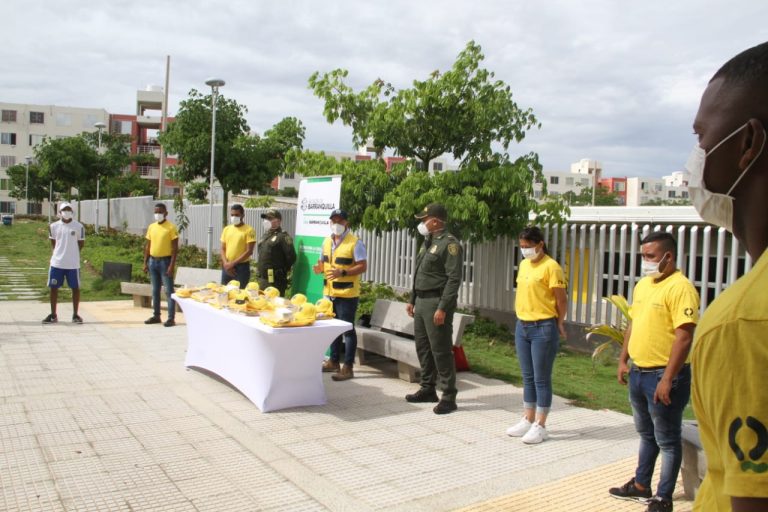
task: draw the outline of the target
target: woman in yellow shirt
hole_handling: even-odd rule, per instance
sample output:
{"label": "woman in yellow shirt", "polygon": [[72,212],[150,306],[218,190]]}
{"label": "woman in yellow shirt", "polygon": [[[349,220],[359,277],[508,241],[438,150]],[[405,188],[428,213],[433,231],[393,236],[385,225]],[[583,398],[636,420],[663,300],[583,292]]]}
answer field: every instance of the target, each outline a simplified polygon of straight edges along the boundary
{"label": "woman in yellow shirt", "polygon": [[507,435],[521,438],[525,444],[539,444],[548,438],[545,423],[552,403],[552,372],[560,337],[565,338],[564,322],[567,304],[565,291],[566,285],[562,268],[548,253],[542,232],[538,227],[527,227],[519,234],[519,243],[523,259],[520,263],[516,282],[515,309],[517,319],[515,333],[515,344],[523,379],[524,395],[524,416],[518,423],[507,429]]}

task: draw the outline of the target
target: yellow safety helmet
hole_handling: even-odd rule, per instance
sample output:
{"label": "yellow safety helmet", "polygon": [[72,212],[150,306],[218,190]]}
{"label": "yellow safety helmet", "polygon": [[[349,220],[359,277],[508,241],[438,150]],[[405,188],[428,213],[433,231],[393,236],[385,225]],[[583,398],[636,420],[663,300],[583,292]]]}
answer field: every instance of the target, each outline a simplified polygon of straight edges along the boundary
{"label": "yellow safety helmet", "polygon": [[307,302],[307,298],[304,294],[298,293],[297,292],[290,300],[290,302],[296,306],[300,306],[306,303]]}
{"label": "yellow safety helmet", "polygon": [[279,297],[280,293],[278,289],[270,286],[271,287],[267,287],[264,291],[264,293],[267,297],[272,298]]}
{"label": "yellow safety helmet", "polygon": [[320,298],[316,303],[316,310],[318,314],[322,314],[326,316],[333,316],[333,302],[326,298]]}
{"label": "yellow safety helmet", "polygon": [[316,316],[316,306],[310,303],[305,303],[300,307],[299,311],[295,313],[294,318],[297,323],[307,324],[314,323]]}
{"label": "yellow safety helmet", "polygon": [[206,288],[214,290],[218,288],[219,284],[214,282],[210,282],[206,284]]}
{"label": "yellow safety helmet", "polygon": [[249,282],[246,286],[246,290],[250,291],[254,290],[257,291],[259,290],[259,286],[257,282]]}

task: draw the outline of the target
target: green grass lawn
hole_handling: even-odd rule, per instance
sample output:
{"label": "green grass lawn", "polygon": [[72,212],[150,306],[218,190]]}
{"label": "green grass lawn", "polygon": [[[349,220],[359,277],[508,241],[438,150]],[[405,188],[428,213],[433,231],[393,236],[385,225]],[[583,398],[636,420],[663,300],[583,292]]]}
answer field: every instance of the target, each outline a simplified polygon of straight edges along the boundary
{"label": "green grass lawn", "polygon": [[[132,282],[148,282],[148,275],[143,273],[143,255],[144,241],[143,237],[102,229],[100,234],[95,234],[91,226],[86,226],[86,240],[81,256],[81,300],[86,301],[113,300],[129,298],[120,293],[120,285],[118,280],[103,280],[101,273],[104,261],[128,263],[132,264]],[[34,268],[48,268],[51,254],[51,246],[48,237],[47,221],[16,218],[12,227],[0,226],[0,254],[8,258],[11,265],[24,273],[25,269]],[[205,253],[196,247],[181,247],[176,265],[201,267],[205,267]],[[44,277],[39,276],[39,271],[29,271],[29,280],[34,286],[39,282],[40,300],[48,301],[49,294]],[[60,291],[59,299],[62,303],[71,299],[71,293],[65,285]],[[0,284],[7,284],[7,278],[0,277]]]}

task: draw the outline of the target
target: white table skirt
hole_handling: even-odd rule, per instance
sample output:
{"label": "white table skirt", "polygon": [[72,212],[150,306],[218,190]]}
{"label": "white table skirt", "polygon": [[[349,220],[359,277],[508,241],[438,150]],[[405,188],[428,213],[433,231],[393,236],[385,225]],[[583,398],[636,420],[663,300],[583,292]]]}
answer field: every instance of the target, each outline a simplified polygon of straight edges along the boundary
{"label": "white table skirt", "polygon": [[258,317],[250,317],[215,308],[188,298],[178,298],[174,294],[174,298],[184,312],[188,334],[188,348],[184,366],[205,369],[218,375],[237,388],[263,412],[308,405],[324,405],[326,400],[321,367],[326,349],[336,337],[352,328],[350,323],[334,319],[317,321],[314,325],[303,327],[273,328],[262,323]]}

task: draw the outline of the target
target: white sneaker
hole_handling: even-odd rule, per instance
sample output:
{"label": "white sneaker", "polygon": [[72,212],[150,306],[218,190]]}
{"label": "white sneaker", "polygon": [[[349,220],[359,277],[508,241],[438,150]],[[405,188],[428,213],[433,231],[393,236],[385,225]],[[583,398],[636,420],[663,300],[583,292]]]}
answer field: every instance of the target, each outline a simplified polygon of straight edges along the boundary
{"label": "white sneaker", "polygon": [[545,427],[541,426],[538,422],[535,422],[528,431],[522,438],[522,442],[526,444],[538,444],[544,441],[548,438],[548,435]]}
{"label": "white sneaker", "polygon": [[526,419],[528,418],[523,417],[518,423],[510,427],[506,430],[506,434],[511,437],[522,437],[531,429],[532,423]]}

